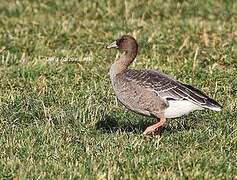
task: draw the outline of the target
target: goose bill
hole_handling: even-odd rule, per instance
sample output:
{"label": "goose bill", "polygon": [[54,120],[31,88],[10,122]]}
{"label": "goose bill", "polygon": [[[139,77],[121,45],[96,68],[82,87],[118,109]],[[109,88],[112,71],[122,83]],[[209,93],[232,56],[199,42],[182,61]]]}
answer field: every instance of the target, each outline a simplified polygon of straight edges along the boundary
{"label": "goose bill", "polygon": [[107,46],[105,47],[108,49],[114,48],[118,48],[116,41],[113,42]]}

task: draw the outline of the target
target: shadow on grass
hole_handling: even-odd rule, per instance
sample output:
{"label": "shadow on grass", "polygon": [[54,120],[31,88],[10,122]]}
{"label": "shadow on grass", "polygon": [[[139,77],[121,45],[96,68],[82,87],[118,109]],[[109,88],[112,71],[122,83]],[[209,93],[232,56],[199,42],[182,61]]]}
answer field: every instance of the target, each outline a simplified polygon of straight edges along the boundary
{"label": "shadow on grass", "polygon": [[145,121],[140,121],[135,123],[133,122],[125,121],[121,121],[121,123],[118,123],[117,118],[113,116],[107,115],[106,114],[102,120],[97,122],[96,124],[96,128],[97,130],[101,130],[106,133],[113,133],[118,131],[131,132],[140,133],[144,131],[144,130],[147,126],[147,122]]}
{"label": "shadow on grass", "polygon": [[[146,128],[147,127],[154,124],[155,120],[151,118],[149,121],[145,118],[138,121],[140,122],[135,122],[124,120],[125,121],[122,120],[118,122],[116,117],[109,115],[105,115],[104,118],[96,123],[96,129],[106,133],[114,133],[118,131],[127,132],[133,132],[139,134],[141,134]],[[187,131],[195,128],[195,127],[197,123],[196,118],[192,116],[189,121],[186,117],[181,119],[173,120],[168,120],[165,127],[161,130],[161,133],[165,132],[166,133],[171,133],[181,131]]]}

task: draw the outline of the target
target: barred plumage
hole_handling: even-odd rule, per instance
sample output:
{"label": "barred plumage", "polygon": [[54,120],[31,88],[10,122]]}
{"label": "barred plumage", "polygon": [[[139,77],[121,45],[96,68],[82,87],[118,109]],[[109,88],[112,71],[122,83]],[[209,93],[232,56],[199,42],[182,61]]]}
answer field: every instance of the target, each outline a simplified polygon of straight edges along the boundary
{"label": "barred plumage", "polygon": [[144,133],[145,134],[153,133],[163,126],[167,118],[174,118],[189,114],[191,112],[197,110],[209,109],[217,111],[221,110],[221,105],[196,88],[190,85],[182,83],[158,71],[150,70],[140,70],[128,69],[128,67],[133,61],[137,55],[138,47],[136,40],[131,36],[125,35],[108,46],[107,48],[118,48],[122,53],[121,57],[110,67],[110,76],[115,93],[120,102],[129,109],[135,112],[148,116],[159,118],[159,122],[147,128]]}

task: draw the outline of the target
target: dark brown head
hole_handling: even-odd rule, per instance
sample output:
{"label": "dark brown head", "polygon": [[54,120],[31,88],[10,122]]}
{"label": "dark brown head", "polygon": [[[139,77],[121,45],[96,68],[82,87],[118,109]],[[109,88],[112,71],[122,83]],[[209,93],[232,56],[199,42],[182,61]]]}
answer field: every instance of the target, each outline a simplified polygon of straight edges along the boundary
{"label": "dark brown head", "polygon": [[118,49],[122,52],[124,52],[130,54],[135,54],[136,56],[138,49],[138,45],[136,41],[132,36],[128,35],[123,35],[123,36],[112,43],[105,48],[109,49],[114,48]]}

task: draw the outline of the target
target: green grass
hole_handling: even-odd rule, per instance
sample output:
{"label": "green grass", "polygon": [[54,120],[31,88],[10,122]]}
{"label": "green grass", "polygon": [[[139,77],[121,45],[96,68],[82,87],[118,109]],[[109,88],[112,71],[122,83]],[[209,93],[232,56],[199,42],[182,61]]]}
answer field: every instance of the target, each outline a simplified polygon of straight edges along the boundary
{"label": "green grass", "polygon": [[[61,1],[2,1],[0,7],[0,179],[162,179],[232,179],[237,178],[237,34],[237,2],[219,0],[181,1],[142,1],[138,0],[124,1]],[[204,91],[223,105],[224,109],[220,112],[205,111],[201,112],[196,112],[186,117],[169,120],[161,136],[147,137],[141,135],[146,126],[152,124],[154,120],[130,112],[118,103],[114,95],[108,75],[108,70],[116,56],[116,51],[108,51],[103,47],[125,33],[136,37],[140,46],[139,56],[131,68],[141,68],[158,69],[170,75],[183,82],[192,84]],[[47,57],[68,58],[77,58],[78,62],[47,61]]]}

